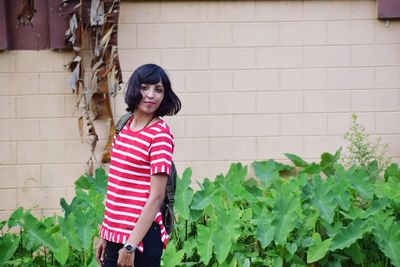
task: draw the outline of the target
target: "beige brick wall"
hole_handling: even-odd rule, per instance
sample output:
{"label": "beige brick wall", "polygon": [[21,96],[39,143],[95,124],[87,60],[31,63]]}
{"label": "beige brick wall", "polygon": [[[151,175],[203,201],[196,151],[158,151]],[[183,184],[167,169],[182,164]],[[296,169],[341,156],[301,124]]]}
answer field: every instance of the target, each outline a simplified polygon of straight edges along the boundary
{"label": "beige brick wall", "polygon": [[[119,51],[125,81],[137,66],[150,62],[160,64],[168,70],[175,90],[183,101],[183,109],[177,117],[166,118],[172,127],[176,138],[175,159],[181,172],[185,166],[192,166],[194,178],[212,177],[221,172],[225,172],[232,161],[248,162],[270,158],[284,160],[284,152],[296,153],[310,160],[316,159],[324,151],[333,152],[344,143],[343,135],[349,127],[352,112],[359,114],[360,121],[372,136],[380,136],[389,146],[389,154],[398,162],[400,158],[400,21],[391,21],[388,25],[376,19],[376,2],[372,0],[337,0],[269,1],[123,1],[121,10],[119,40]],[[17,206],[36,209],[37,214],[47,214],[57,211],[59,197],[73,197],[73,182],[83,171],[90,152],[87,146],[79,141],[77,122],[80,111],[75,110],[76,97],[66,85],[69,75],[63,66],[71,59],[71,53],[52,51],[8,51],[0,53],[0,200],[0,219],[5,218]],[[101,153],[107,135],[105,124],[97,123],[100,139],[97,154]],[[124,113],[123,97],[121,92],[113,102],[116,118]]]}

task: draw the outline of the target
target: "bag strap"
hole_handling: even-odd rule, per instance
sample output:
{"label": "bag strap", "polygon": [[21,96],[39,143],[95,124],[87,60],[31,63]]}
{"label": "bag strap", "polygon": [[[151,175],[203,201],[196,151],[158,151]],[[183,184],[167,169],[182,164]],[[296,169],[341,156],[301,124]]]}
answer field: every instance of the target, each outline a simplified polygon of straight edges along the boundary
{"label": "bag strap", "polygon": [[169,202],[173,207],[175,199],[176,183],[176,179],[177,173],[175,165],[173,161],[172,160],[171,171],[167,181],[166,192],[166,196],[168,200],[168,204]]}
{"label": "bag strap", "polygon": [[116,124],[115,129],[116,135],[118,135],[120,131],[125,125],[130,118],[131,118],[133,114],[132,112],[129,112],[127,113],[122,116],[121,117]]}

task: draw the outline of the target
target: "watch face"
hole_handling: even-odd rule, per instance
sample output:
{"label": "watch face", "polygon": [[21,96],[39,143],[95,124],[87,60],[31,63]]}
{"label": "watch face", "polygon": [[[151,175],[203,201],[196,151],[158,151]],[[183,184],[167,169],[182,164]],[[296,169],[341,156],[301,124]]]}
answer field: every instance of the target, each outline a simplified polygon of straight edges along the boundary
{"label": "watch face", "polygon": [[125,247],[126,251],[129,252],[133,252],[134,251],[134,247],[130,244],[127,244]]}

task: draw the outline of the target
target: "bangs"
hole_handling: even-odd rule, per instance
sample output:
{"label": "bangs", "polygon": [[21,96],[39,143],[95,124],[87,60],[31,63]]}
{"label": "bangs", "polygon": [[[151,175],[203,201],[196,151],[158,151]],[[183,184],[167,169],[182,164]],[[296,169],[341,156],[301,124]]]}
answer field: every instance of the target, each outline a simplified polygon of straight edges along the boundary
{"label": "bangs", "polygon": [[139,81],[140,83],[149,84],[156,84],[162,81],[162,76],[160,72],[156,70],[153,70],[153,71],[146,73],[143,74],[143,77],[139,77]]}

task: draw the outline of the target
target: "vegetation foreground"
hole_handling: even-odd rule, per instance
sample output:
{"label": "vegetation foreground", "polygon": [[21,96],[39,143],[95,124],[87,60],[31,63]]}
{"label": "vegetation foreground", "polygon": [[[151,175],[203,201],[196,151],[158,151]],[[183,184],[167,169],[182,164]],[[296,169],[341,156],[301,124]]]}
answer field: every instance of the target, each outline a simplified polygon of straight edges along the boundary
{"label": "vegetation foreground", "polygon": [[[377,162],[373,161],[365,167],[354,166],[347,169],[339,163],[340,155],[339,151],[334,155],[324,152],[319,163],[308,163],[296,155],[286,154],[296,167],[279,163],[273,160],[254,162],[249,166],[244,166],[239,163],[232,164],[226,175],[219,175],[212,181],[207,178],[199,185],[200,189],[196,191],[191,187],[191,169],[186,169],[177,184],[175,209],[177,220],[171,241],[164,254],[162,266],[390,266],[400,266],[400,167],[394,163],[385,169],[381,178]],[[8,220],[0,223],[2,234],[0,238],[0,266],[97,266],[94,255],[94,244],[102,218],[107,178],[105,171],[100,167],[93,176],[83,175],[75,183],[76,196],[69,205],[64,199],[60,199],[63,215],[37,219],[28,211],[18,207]],[[248,167],[254,168],[256,178],[246,178]],[[19,234],[15,234],[15,228],[19,230]]]}

